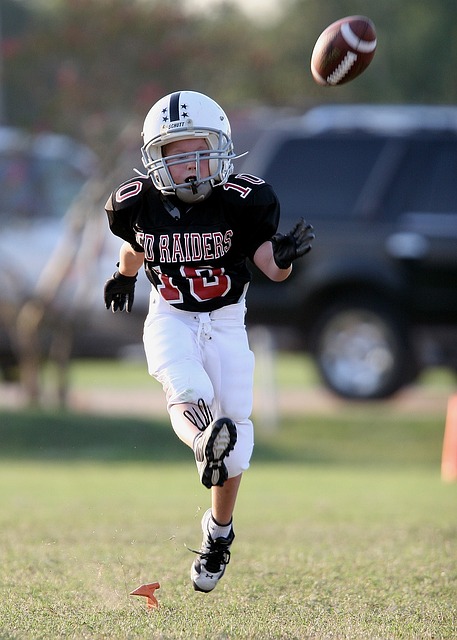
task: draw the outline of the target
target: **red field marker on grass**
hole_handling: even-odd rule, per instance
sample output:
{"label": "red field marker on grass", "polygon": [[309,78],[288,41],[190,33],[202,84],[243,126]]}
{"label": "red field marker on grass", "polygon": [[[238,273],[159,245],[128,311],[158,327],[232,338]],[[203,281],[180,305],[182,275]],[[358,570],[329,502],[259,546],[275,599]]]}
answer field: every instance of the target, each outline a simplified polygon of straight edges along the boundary
{"label": "red field marker on grass", "polygon": [[142,585],[130,593],[130,595],[134,595],[143,596],[147,598],[147,604],[148,608],[158,608],[159,604],[154,594],[155,590],[160,588],[160,583],[156,582]]}

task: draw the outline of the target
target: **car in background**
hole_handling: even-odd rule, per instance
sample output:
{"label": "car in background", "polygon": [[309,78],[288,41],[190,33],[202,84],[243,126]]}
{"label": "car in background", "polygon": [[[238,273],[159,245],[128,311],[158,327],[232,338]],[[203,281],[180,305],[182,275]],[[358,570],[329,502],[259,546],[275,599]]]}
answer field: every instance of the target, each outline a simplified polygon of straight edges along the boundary
{"label": "car in background", "polygon": [[295,263],[291,277],[279,286],[256,274],[249,295],[247,325],[264,324],[275,328],[280,345],[311,353],[327,386],[341,397],[365,400],[388,397],[415,379],[424,367],[442,365],[457,370],[457,108],[448,106],[384,105],[328,105],[316,107],[301,116],[286,118],[270,127],[244,161],[240,171],[261,176],[275,188],[281,203],[281,231],[286,233],[300,216],[312,222],[317,236],[310,254]]}
{"label": "car in background", "polygon": [[[0,127],[0,367],[8,377],[18,361],[16,326],[18,314],[23,308],[28,314],[27,302],[33,300],[45,306],[46,312],[40,338],[46,351],[59,331],[72,336],[72,355],[83,357],[116,357],[127,346],[140,343],[144,316],[134,315],[114,319],[103,305],[103,286],[106,279],[113,273],[120,243],[109,232],[103,207],[111,186],[104,185],[96,156],[85,146],[65,136],[49,133],[33,135],[14,128]],[[148,287],[142,288],[139,283],[138,299],[145,308]]]}

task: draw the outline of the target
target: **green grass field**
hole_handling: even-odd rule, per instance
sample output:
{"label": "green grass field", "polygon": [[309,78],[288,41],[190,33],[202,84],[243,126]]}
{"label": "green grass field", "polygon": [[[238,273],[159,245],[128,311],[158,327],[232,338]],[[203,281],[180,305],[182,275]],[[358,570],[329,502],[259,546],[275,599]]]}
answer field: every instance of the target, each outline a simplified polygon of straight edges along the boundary
{"label": "green grass field", "polygon": [[[250,639],[457,639],[457,484],[441,482],[440,465],[444,415],[398,415],[392,411],[379,411],[379,406],[345,410],[338,415],[287,418],[276,433],[258,435],[252,467],[244,477],[235,519],[236,538],[225,578],[211,595],[193,592],[188,573],[194,556],[185,547],[197,548],[201,542],[200,519],[208,504],[209,492],[199,484],[191,453],[173,435],[167,421],[34,411],[0,412],[0,594],[0,639],[25,639]],[[159,610],[148,610],[144,599],[128,595],[140,583],[160,581]]]}

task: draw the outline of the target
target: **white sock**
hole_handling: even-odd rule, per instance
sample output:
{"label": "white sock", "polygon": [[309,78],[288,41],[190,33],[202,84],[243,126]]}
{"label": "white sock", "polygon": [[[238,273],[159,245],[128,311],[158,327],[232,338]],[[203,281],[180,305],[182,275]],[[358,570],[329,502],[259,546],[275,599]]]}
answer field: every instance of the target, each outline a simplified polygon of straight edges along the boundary
{"label": "white sock", "polygon": [[213,540],[214,540],[220,537],[227,538],[231,532],[232,524],[232,519],[228,525],[219,525],[214,519],[212,515],[208,521],[208,529],[211,536]]}

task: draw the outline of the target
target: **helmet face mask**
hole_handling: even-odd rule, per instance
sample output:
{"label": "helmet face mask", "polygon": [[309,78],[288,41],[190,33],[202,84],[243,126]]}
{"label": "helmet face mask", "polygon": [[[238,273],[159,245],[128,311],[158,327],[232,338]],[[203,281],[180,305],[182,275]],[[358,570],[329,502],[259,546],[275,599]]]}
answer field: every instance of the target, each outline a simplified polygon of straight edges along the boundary
{"label": "helmet face mask", "polygon": [[[156,188],[166,195],[176,195],[186,202],[197,202],[205,198],[211,193],[212,187],[225,183],[233,169],[232,160],[236,157],[234,153],[229,120],[219,105],[205,95],[196,92],[182,91],[165,96],[154,105],[146,116],[143,131],[144,144],[141,150],[143,163]],[[189,139],[204,140],[208,148],[187,153],[179,153],[167,156],[164,148],[171,143]],[[170,167],[191,162],[195,163],[195,178],[178,184],[173,178]],[[202,171],[203,162],[208,163],[209,171]]]}

